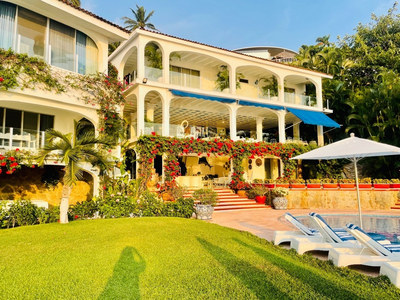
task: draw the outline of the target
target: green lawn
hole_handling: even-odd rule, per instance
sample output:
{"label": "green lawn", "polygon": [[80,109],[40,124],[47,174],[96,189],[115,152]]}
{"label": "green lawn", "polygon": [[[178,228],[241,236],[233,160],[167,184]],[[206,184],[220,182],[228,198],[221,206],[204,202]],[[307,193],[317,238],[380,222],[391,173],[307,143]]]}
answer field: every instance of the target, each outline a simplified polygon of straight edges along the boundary
{"label": "green lawn", "polygon": [[299,256],[293,252],[282,249],[249,234],[195,220],[172,218],[139,218],[135,219],[112,219],[88,221],[76,221],[66,225],[52,224],[23,227],[0,231],[0,299],[396,299],[400,297],[400,289],[395,288],[386,277],[370,278],[346,268],[339,269],[326,262],[320,261],[309,256]]}

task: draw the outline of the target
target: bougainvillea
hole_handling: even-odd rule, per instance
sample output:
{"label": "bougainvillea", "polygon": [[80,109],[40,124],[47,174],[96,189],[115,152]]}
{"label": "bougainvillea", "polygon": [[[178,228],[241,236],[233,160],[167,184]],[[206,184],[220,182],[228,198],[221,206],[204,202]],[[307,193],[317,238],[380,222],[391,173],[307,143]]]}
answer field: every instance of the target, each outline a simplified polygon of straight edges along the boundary
{"label": "bougainvillea", "polygon": [[28,167],[35,168],[35,164],[32,164],[33,159],[33,155],[29,151],[23,150],[20,151],[18,147],[17,149],[8,151],[3,154],[0,154],[0,174],[4,172],[9,175],[14,174],[17,170],[21,169],[21,164],[23,164]]}
{"label": "bougainvillea", "polygon": [[253,143],[247,143],[243,141],[234,141],[227,139],[213,139],[209,140],[189,138],[182,139],[160,136],[153,132],[151,135],[144,135],[139,137],[136,147],[139,155],[139,175],[143,180],[141,190],[146,189],[146,185],[151,177],[151,169],[156,155],[164,155],[164,164],[165,184],[172,183],[175,181],[176,177],[180,176],[178,156],[195,154],[199,156],[229,156],[232,162],[233,167],[232,180],[229,186],[233,189],[245,188],[246,184],[243,177],[244,171],[242,164],[243,159],[248,158],[262,157],[270,155],[280,158],[283,164],[283,176],[288,178],[292,176],[296,169],[296,161],[289,159],[293,156],[312,150],[313,146],[306,146],[294,144],[270,143],[261,142]]}

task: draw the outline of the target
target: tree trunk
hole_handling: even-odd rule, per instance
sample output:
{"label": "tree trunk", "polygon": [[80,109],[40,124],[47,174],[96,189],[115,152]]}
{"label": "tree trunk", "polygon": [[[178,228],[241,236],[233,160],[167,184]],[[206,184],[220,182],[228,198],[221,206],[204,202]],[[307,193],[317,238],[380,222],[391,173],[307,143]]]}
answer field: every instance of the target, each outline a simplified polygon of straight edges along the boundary
{"label": "tree trunk", "polygon": [[68,212],[69,202],[69,198],[71,191],[71,187],[66,185],[64,185],[62,191],[62,196],[60,206],[60,223],[68,223]]}

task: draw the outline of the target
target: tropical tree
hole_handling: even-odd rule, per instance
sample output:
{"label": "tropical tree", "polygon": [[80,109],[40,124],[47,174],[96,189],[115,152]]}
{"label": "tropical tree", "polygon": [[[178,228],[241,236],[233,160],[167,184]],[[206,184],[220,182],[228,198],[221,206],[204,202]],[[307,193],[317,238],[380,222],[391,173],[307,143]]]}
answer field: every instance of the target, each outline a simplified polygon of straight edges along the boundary
{"label": "tropical tree", "polygon": [[317,46],[319,46],[323,48],[328,47],[332,45],[329,41],[330,35],[325,35],[322,37],[318,37],[316,40]]}
{"label": "tropical tree", "polygon": [[81,5],[81,1],[79,0],[67,0],[68,3],[70,3],[75,6],[80,7]]}
{"label": "tropical tree", "polygon": [[140,6],[136,5],[136,11],[135,11],[131,8],[130,8],[135,17],[135,19],[130,18],[125,16],[121,19],[125,21],[124,22],[125,28],[131,31],[133,31],[138,28],[142,29],[147,28],[152,29],[150,30],[160,31],[151,23],[149,23],[149,19],[151,18],[154,13],[154,10],[152,11],[146,16],[146,11],[143,6],[139,7]]}
{"label": "tropical tree", "polygon": [[60,223],[68,223],[68,213],[69,198],[72,188],[78,180],[83,179],[83,166],[86,162],[101,169],[106,170],[111,166],[102,147],[109,147],[111,144],[108,139],[101,137],[95,137],[95,132],[81,122],[74,121],[74,133],[64,134],[56,130],[51,129],[46,132],[47,138],[47,142],[37,158],[38,165],[43,166],[45,162],[50,156],[56,160],[65,164],[65,174],[63,180],[62,200],[60,206]]}
{"label": "tropical tree", "polygon": [[108,44],[108,54],[109,56],[120,46],[121,42],[119,41],[117,42],[116,42]]}

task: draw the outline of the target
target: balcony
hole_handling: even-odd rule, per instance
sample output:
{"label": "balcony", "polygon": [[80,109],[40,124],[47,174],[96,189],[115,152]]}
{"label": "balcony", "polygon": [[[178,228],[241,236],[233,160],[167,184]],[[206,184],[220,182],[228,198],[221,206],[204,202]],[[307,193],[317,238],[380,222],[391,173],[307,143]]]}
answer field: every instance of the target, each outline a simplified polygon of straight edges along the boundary
{"label": "balcony", "polygon": [[145,77],[149,79],[147,80],[153,81],[162,82],[163,74],[163,70],[161,69],[154,68],[146,66],[145,67]]}
{"label": "balcony", "polygon": [[170,71],[170,83],[178,85],[192,88],[196,88],[200,89],[201,87],[201,77],[199,76],[192,75],[179,72]]}
{"label": "balcony", "polygon": [[301,105],[305,106],[316,107],[317,105],[316,97],[298,94],[291,93],[285,92],[284,97],[284,102],[287,103]]}
{"label": "balcony", "polygon": [[19,128],[6,127],[2,130],[0,130],[0,148],[11,150],[16,148],[30,150],[35,150],[39,148],[44,146],[45,140],[45,131],[30,130],[24,129],[22,130]]}

